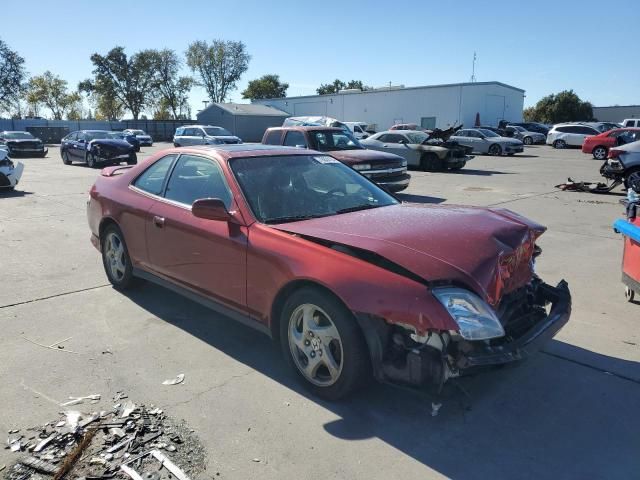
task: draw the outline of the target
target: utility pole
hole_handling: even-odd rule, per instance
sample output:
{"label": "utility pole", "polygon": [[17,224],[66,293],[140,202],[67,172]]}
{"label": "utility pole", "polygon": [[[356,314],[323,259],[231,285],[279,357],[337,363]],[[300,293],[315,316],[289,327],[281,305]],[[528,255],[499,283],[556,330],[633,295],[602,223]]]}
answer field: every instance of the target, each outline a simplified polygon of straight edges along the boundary
{"label": "utility pole", "polygon": [[475,69],[476,60],[477,58],[475,50],[473,56],[472,69],[472,73],[470,81],[473,83],[476,82]]}

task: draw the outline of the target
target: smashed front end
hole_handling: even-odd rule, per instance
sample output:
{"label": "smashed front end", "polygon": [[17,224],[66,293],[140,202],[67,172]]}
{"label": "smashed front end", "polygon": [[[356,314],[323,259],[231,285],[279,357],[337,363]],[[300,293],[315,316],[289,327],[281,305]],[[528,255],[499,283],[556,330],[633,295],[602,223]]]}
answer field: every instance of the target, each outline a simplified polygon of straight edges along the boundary
{"label": "smashed front end", "polygon": [[18,162],[14,164],[8,156],[8,151],[4,149],[0,149],[0,189],[13,189],[18,184],[23,172],[24,167],[22,163]]}

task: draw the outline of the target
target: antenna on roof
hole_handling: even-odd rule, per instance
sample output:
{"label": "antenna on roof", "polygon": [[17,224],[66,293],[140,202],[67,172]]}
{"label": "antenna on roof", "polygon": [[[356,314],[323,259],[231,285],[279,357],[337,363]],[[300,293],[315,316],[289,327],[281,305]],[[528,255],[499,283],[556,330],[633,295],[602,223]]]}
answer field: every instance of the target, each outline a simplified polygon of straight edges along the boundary
{"label": "antenna on roof", "polygon": [[476,82],[475,70],[475,66],[477,57],[475,50],[473,55],[472,70],[472,74],[470,80],[472,83]]}

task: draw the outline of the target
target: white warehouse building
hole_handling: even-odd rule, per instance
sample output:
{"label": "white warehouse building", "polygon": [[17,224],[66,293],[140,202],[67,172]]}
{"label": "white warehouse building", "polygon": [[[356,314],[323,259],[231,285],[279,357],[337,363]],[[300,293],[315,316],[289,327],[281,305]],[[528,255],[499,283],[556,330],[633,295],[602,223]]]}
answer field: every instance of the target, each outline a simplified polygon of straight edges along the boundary
{"label": "white warehouse building", "polygon": [[255,100],[254,103],[264,104],[286,112],[294,116],[328,116],[343,121],[365,122],[378,131],[384,130],[395,124],[402,123],[414,123],[428,129],[437,128],[443,129],[461,123],[468,127],[474,126],[478,114],[482,125],[497,125],[500,120],[518,122],[522,120],[524,98],[525,90],[495,81],[412,87],[393,87],[362,91],[347,90],[336,94],[304,96]]}

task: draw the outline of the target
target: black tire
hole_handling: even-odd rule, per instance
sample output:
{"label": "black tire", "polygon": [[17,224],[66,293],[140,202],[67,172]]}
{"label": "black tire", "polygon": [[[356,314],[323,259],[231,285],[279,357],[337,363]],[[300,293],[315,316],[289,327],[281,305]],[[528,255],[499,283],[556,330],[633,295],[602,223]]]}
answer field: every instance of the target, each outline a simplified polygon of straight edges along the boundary
{"label": "black tire", "polygon": [[61,156],[64,165],[71,165],[72,163],[72,162],[69,158],[68,152],[66,151],[64,151]]}
{"label": "black tire", "polygon": [[[137,280],[133,275],[132,270],[132,265],[131,261],[123,234],[117,225],[111,224],[105,228],[100,237],[103,266],[109,282],[118,290],[125,290],[134,286]],[[118,260],[110,255],[108,242],[113,240],[114,237],[117,238],[122,246],[122,255],[119,259],[124,267],[121,276],[113,273],[112,262]]]}
{"label": "black tire", "polygon": [[429,171],[441,171],[443,168],[443,162],[435,153],[431,152],[427,152],[422,155],[420,161],[420,166],[422,170]]}
{"label": "black tire", "polygon": [[[283,307],[280,319],[280,342],[285,360],[297,375],[307,389],[319,397],[329,400],[337,400],[350,394],[363,386],[372,378],[369,353],[365,340],[356,320],[350,311],[332,295],[319,289],[311,287],[305,287],[296,291],[288,298]],[[341,369],[335,382],[330,385],[324,386],[316,385],[303,374],[293,357],[293,350],[298,347],[290,345],[289,327],[295,313],[301,306],[306,304],[316,306],[326,312],[339,334],[341,346],[340,352],[340,363]]]}
{"label": "black tire", "polygon": [[607,158],[608,150],[607,148],[601,145],[595,147],[592,151],[593,158],[599,160],[603,161]]}
{"label": "black tire", "polygon": [[625,190],[632,188],[632,183],[636,182],[640,187],[640,167],[636,167],[630,169],[625,173],[623,178]]}
{"label": "black tire", "polygon": [[129,165],[133,165],[137,164],[137,156],[135,153],[131,153],[128,159],[127,160],[127,164]]}
{"label": "black tire", "polygon": [[489,148],[488,150],[488,154],[494,156],[500,156],[502,153],[502,148],[500,145],[496,144],[492,144]]}
{"label": "black tire", "polygon": [[90,168],[95,168],[97,163],[95,157],[93,153],[89,152],[87,154],[86,152],[85,159],[86,165]]}
{"label": "black tire", "polygon": [[175,142],[174,141],[173,146],[177,148],[181,146],[177,143]]}
{"label": "black tire", "polygon": [[523,140],[524,145],[531,146],[533,143],[533,139],[529,136],[525,136]]}
{"label": "black tire", "polygon": [[555,140],[553,143],[553,148],[558,149],[562,149],[566,148],[567,145],[565,141],[560,139],[559,140]]}
{"label": "black tire", "polygon": [[453,171],[459,171],[463,169],[464,167],[464,165],[460,166],[452,167],[450,167],[450,170]]}
{"label": "black tire", "polygon": [[44,158],[46,157],[46,153],[44,152],[38,155],[39,158]]}

